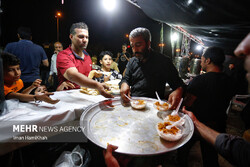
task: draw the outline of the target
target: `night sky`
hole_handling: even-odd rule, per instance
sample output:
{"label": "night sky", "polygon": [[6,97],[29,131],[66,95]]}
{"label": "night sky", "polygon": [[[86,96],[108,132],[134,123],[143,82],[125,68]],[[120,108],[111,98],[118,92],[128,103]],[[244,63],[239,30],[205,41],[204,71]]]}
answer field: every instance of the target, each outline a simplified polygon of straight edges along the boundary
{"label": "night sky", "polygon": [[[55,17],[56,11],[61,11],[63,16],[60,19],[60,40],[63,44],[65,49],[70,43],[69,34],[69,30],[72,23],[83,21],[89,26],[90,40],[87,50],[91,55],[95,54],[99,55],[102,50],[111,50],[115,56],[117,52],[121,50],[121,45],[125,43],[129,44],[128,38],[125,37],[125,34],[130,32],[134,28],[141,26],[148,28],[152,34],[152,48],[159,50],[158,46],[160,38],[160,24],[146,16],[143,11],[124,0],[118,0],[119,3],[115,12],[109,13],[102,8],[101,0],[64,0],[64,4],[62,5],[60,0],[2,0],[2,7],[3,12],[1,15],[1,25],[2,33],[0,42],[0,46],[3,47],[10,42],[17,41],[17,28],[20,26],[26,26],[31,27],[32,31],[33,41],[38,44],[41,45],[45,43],[52,43],[56,41],[56,19]],[[166,54],[171,53],[170,44],[169,40],[164,42],[168,44],[165,50]],[[169,34],[169,28],[166,24],[164,27],[164,34]]]}

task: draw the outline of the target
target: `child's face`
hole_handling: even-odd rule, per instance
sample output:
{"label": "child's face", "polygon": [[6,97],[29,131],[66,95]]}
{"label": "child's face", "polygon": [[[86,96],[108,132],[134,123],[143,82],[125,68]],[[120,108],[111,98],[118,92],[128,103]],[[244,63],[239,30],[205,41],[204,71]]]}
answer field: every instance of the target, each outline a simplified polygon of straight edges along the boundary
{"label": "child's face", "polygon": [[47,93],[48,92],[46,86],[44,85],[39,86],[35,91],[35,94],[43,93]]}
{"label": "child's face", "polygon": [[100,60],[100,62],[106,69],[110,69],[111,64],[113,60],[112,61],[112,57],[108,55],[103,55],[105,56],[101,59],[103,60]]}
{"label": "child's face", "polygon": [[10,83],[8,84],[14,83],[14,82],[19,80],[21,75],[20,65],[13,65],[15,66],[10,66],[5,70],[4,71],[4,82],[6,83]]}
{"label": "child's face", "polygon": [[122,46],[122,51],[126,51],[127,50],[127,46],[123,45]]}

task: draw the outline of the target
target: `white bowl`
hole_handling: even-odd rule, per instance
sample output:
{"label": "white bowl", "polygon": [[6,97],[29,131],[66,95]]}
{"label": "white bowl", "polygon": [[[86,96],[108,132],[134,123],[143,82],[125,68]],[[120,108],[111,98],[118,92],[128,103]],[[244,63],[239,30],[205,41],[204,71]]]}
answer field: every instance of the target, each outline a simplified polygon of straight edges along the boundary
{"label": "white bowl", "polygon": [[145,109],[146,105],[146,101],[144,100],[136,99],[132,99],[130,102],[132,108],[140,110]]}
{"label": "white bowl", "polygon": [[157,110],[162,111],[168,111],[171,106],[171,104],[165,101],[163,101],[163,105],[162,103],[161,105],[159,101],[156,101],[156,103],[155,101],[153,105]]}

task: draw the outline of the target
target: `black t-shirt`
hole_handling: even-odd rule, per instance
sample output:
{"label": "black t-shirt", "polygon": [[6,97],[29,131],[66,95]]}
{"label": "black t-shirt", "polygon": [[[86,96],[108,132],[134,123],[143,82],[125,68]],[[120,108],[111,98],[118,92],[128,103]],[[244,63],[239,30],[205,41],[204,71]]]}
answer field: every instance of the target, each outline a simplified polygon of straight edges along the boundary
{"label": "black t-shirt", "polygon": [[212,128],[216,128],[216,130],[221,130],[225,128],[226,120],[227,117],[226,112],[228,106],[231,99],[235,94],[235,83],[225,73],[209,72],[204,74],[203,74],[196,77],[190,82],[187,88],[187,92],[192,94],[196,96],[197,98],[193,104],[190,109],[196,116],[200,121],[205,123],[212,122],[216,124],[212,124]]}
{"label": "black t-shirt", "polygon": [[[118,67],[121,74],[123,74],[124,71],[128,62],[129,61],[125,58],[124,53],[119,53],[121,54],[118,61]],[[129,53],[126,52],[125,54],[128,59],[131,57]]]}
{"label": "black t-shirt", "polygon": [[127,69],[121,83],[125,82],[132,87],[131,88],[131,94],[132,96],[143,97],[147,97],[156,98],[155,91],[157,91],[160,97],[164,99],[164,95],[166,83],[168,83],[173,90],[177,88],[185,85],[180,77],[179,78],[178,72],[174,66],[169,58],[159,53],[153,52],[155,51],[150,51],[149,57],[147,61],[145,63],[141,63],[136,57],[131,58],[127,65]]}

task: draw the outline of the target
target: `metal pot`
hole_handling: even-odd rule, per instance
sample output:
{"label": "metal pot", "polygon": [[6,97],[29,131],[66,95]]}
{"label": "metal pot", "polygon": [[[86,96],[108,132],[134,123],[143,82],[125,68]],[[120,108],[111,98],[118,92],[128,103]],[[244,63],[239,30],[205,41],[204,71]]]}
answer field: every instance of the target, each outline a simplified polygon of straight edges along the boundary
{"label": "metal pot", "polygon": [[201,66],[201,60],[196,58],[193,58],[190,63],[190,73],[195,75],[199,75],[200,74]]}
{"label": "metal pot", "polygon": [[188,73],[189,58],[187,57],[175,57],[175,59],[174,64],[179,73],[179,74],[181,78],[185,78],[187,73]]}

